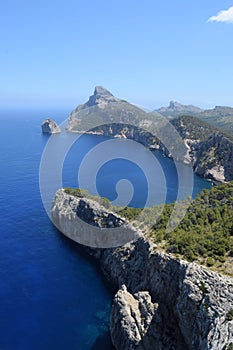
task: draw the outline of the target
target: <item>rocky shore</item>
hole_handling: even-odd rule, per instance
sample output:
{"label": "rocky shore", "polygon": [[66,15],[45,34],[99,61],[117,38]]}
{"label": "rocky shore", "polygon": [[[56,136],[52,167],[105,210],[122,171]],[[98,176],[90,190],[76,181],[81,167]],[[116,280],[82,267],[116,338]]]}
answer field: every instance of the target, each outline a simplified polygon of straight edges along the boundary
{"label": "rocky shore", "polygon": [[[233,345],[233,279],[220,275],[194,263],[179,260],[172,256],[157,250],[155,246],[147,239],[139,234],[135,240],[115,248],[101,249],[85,248],[99,260],[104,274],[116,288],[117,292],[114,298],[112,308],[110,320],[110,328],[113,345],[120,350],[150,350],[154,349],[169,350],[231,350]],[[63,190],[59,190],[56,195],[52,206],[51,215],[57,227],[63,232],[64,225],[66,225],[66,235],[75,241],[80,242],[80,237],[83,233],[76,228],[79,236],[77,237],[74,231],[75,216],[80,212],[80,199],[76,203],[73,196],[66,194]],[[112,228],[112,218],[110,212],[97,203],[88,199],[82,198],[82,220],[100,229]],[[95,217],[102,217],[104,213],[105,220],[94,220],[94,225],[90,221],[94,209]],[[125,218],[117,221],[119,225],[125,224]]]}

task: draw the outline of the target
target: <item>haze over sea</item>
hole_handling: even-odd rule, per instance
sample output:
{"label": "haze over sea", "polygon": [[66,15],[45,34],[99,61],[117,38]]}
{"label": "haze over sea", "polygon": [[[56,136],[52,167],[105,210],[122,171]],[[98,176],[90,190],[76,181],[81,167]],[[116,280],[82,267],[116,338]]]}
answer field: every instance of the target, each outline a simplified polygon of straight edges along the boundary
{"label": "haze over sea", "polygon": [[[59,233],[50,221],[43,207],[39,187],[39,170],[41,155],[49,137],[41,133],[41,122],[48,115],[48,111],[38,110],[25,111],[0,111],[1,128],[0,133],[0,167],[1,171],[0,192],[0,220],[1,224],[0,257],[0,349],[9,350],[65,350],[112,349],[108,325],[111,301],[113,290],[102,277],[97,263],[86,255],[82,248]],[[130,204],[139,207],[144,205],[147,187],[145,175],[134,163],[119,159],[108,163],[100,169],[97,179],[100,196],[105,196],[112,200],[116,198],[115,183],[122,178],[130,179],[135,189],[135,195]],[[77,168],[88,150],[107,139],[99,136],[85,135],[72,147],[64,163],[63,180],[64,186],[77,187]],[[166,176],[167,186],[167,202],[175,201],[177,190],[177,176],[173,161],[164,157],[160,152],[154,152]],[[195,176],[194,196],[203,188],[211,188],[211,183]],[[53,111],[50,115],[58,122],[62,122],[70,111]],[[56,136],[62,140],[75,135],[64,133]]]}

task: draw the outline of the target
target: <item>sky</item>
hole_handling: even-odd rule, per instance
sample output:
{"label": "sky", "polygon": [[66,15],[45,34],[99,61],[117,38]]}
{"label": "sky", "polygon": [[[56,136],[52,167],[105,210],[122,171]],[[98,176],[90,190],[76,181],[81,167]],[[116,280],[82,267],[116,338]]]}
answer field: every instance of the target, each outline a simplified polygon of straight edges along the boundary
{"label": "sky", "polygon": [[175,100],[185,104],[192,104],[205,108],[212,108],[216,105],[233,105],[233,1],[217,0],[197,0],[193,1],[181,0],[143,0],[120,0],[116,1],[102,0],[95,1],[73,0],[41,0],[37,1],[21,0],[1,0],[0,25],[0,108],[23,108],[42,107],[73,108],[87,100],[96,85],[101,85],[111,91],[114,95],[146,108],[151,109],[167,106],[170,100]]}

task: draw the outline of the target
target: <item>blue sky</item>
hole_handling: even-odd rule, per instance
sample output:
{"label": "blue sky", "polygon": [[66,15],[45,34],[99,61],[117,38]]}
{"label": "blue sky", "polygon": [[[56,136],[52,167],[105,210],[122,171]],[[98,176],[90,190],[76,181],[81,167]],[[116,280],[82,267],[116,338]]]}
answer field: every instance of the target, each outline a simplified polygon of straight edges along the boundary
{"label": "blue sky", "polygon": [[[0,19],[0,55],[1,59],[0,72],[0,107],[73,107],[85,101],[93,91],[95,85],[103,85],[115,95],[151,109],[166,105],[171,100],[177,100],[185,104],[191,103],[206,108],[210,108],[216,105],[233,105],[233,13],[232,9],[233,1],[215,0],[201,0],[189,1],[185,0],[167,1],[144,0],[110,1],[104,0],[92,1],[68,0],[64,1],[46,0],[35,1],[23,0],[2,0],[1,4]],[[218,14],[225,9],[229,11]]]}

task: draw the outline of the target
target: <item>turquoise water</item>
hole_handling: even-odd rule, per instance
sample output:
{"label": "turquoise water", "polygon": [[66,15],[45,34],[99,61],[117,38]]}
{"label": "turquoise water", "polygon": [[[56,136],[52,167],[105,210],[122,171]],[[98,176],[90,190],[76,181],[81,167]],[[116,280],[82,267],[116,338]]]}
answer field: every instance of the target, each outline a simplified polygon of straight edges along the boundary
{"label": "turquoise water", "polygon": [[[54,228],[45,211],[41,199],[39,187],[39,169],[42,152],[48,140],[48,136],[42,135],[40,124],[47,115],[47,111],[1,111],[0,116],[1,127],[0,132],[0,169],[1,173],[0,190],[0,220],[1,224],[0,253],[0,349],[9,350],[65,350],[112,349],[108,325],[110,308],[113,291],[102,277],[97,262],[87,256],[79,246],[63,236]],[[117,196],[115,184],[121,178],[129,179],[137,190],[131,200],[130,206],[144,206],[146,199],[147,185],[145,176],[138,166],[121,158],[108,162],[99,169],[97,176],[97,186],[100,194],[114,200]],[[65,159],[63,173],[63,186],[78,186],[77,173],[78,166],[85,156],[86,152],[107,139],[89,135],[82,138],[79,143],[74,145]],[[172,201],[176,196],[177,175],[173,162],[157,152],[156,155],[166,174],[167,189],[166,202]],[[203,188],[212,186],[209,182],[196,177],[193,196]],[[69,111],[58,112],[54,111],[51,117],[61,122]],[[64,134],[55,136],[59,139],[73,137],[75,135]],[[93,187],[87,182],[86,186],[91,192]],[[159,202],[159,195],[155,201]]]}

